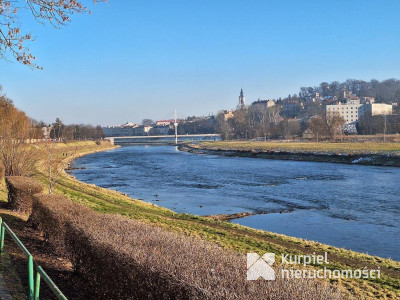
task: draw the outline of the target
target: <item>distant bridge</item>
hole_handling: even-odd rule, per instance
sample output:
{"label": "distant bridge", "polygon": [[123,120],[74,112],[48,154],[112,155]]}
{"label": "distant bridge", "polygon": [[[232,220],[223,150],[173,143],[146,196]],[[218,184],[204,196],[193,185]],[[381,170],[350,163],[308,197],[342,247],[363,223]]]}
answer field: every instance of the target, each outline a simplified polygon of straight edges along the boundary
{"label": "distant bridge", "polygon": [[[105,139],[109,140],[112,144],[119,143],[117,144],[132,143],[175,143],[176,135],[159,135],[157,136],[126,136],[106,137]],[[177,135],[177,141],[213,141],[222,139],[220,134],[189,134],[187,135]]]}

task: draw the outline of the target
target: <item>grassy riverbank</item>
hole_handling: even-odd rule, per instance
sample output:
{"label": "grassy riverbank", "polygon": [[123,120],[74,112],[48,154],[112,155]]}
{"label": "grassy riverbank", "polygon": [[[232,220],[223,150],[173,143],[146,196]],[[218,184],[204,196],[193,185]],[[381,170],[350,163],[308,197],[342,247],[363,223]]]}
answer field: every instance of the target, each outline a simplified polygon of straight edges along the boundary
{"label": "grassy riverbank", "polygon": [[205,153],[215,155],[235,156],[257,158],[261,158],[273,160],[287,160],[334,163],[351,164],[400,167],[400,143],[360,142],[333,143],[327,142],[279,142],[273,141],[269,142],[225,141],[219,141],[217,142],[204,142],[181,145],[181,150],[196,153]]}
{"label": "grassy riverbank", "polygon": [[[381,278],[373,280],[349,279],[330,280],[332,284],[351,294],[361,297],[373,299],[377,298],[398,299],[400,295],[400,262],[380,258],[338,248],[311,241],[307,241],[282,235],[256,230],[222,221],[186,214],[179,214],[158,206],[130,198],[116,191],[101,188],[94,185],[83,183],[63,172],[55,187],[55,193],[63,194],[73,201],[86,205],[99,212],[120,214],[135,219],[162,227],[166,230],[177,232],[191,236],[201,237],[206,240],[215,242],[222,247],[244,254],[248,252],[255,252],[261,254],[268,252],[276,253],[276,261],[280,262],[280,253],[303,255],[322,254],[327,251],[330,264],[325,266],[330,269],[374,269],[381,268]],[[113,148],[107,142],[97,146],[94,142],[57,143],[54,156],[60,160],[59,168],[65,165],[61,160],[70,160],[82,155],[98,151],[102,151]],[[45,157],[38,166],[37,178],[47,187],[47,168]],[[318,268],[324,265],[313,267]]]}
{"label": "grassy riverbank", "polygon": [[222,150],[234,150],[275,151],[299,153],[344,154],[388,154],[400,156],[400,143],[363,142],[345,142],[341,143],[323,142],[262,142],[234,141],[218,141],[214,142],[203,142],[191,146],[203,149]]}

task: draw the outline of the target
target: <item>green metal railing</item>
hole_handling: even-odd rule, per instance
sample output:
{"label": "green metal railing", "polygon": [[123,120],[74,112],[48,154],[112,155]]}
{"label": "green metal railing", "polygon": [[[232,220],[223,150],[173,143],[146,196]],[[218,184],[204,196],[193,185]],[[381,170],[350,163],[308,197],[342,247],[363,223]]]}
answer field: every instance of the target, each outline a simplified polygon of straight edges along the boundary
{"label": "green metal railing", "polygon": [[12,238],[28,259],[28,270],[29,290],[29,300],[33,300],[34,298],[34,274],[33,261],[33,257],[30,253],[15,234],[8,226],[4,221],[3,223],[1,218],[0,217],[1,231],[1,236],[0,253],[3,254],[4,250],[4,243],[5,233],[7,232]]}
{"label": "green metal railing", "polygon": [[62,300],[68,300],[65,296],[54,283],[51,279],[40,266],[37,266],[36,271],[37,269],[36,277],[35,296],[34,300],[39,300],[40,286],[41,277],[43,277],[43,279],[48,286],[57,298],[57,299]]}
{"label": "green metal railing", "polygon": [[50,278],[39,265],[36,268],[36,289],[34,283],[34,266],[33,257],[16,235],[9,227],[5,222],[3,222],[0,216],[0,253],[3,254],[4,252],[4,245],[5,233],[8,233],[18,246],[28,259],[28,270],[29,292],[29,300],[39,300],[40,286],[40,281],[42,276],[43,279],[58,299],[66,300],[67,299]]}

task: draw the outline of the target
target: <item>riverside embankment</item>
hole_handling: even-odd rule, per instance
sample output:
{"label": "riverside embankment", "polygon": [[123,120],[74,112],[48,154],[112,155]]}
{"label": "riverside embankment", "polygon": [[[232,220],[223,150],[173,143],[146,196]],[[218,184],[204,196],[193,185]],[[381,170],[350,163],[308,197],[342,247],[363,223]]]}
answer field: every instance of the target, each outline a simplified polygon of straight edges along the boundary
{"label": "riverside embankment", "polygon": [[75,160],[71,172],[79,180],[106,188],[111,188],[127,194],[132,197],[170,209],[178,213],[186,213],[203,216],[208,216],[237,223],[251,227],[315,241],[396,260],[400,260],[399,243],[394,237],[400,235],[400,222],[398,196],[400,192],[400,186],[392,185],[400,176],[400,168],[364,166],[353,164],[335,164],[331,163],[285,160],[256,159],[247,157],[229,157],[218,155],[198,155],[180,151],[173,146],[135,145],[122,147],[116,150],[89,155]]}
{"label": "riverside embankment", "polygon": [[[268,252],[276,253],[276,258],[279,262],[281,253],[304,254],[323,254],[327,251],[330,263],[328,267],[342,269],[357,269],[367,267],[371,269],[381,268],[381,278],[377,280],[347,279],[335,280],[331,283],[354,295],[374,299],[378,297],[385,297],[394,299],[399,296],[400,264],[394,261],[338,248],[323,244],[258,230],[212,219],[188,214],[180,214],[161,207],[131,198],[118,192],[81,182],[68,175],[63,174],[55,186],[55,192],[66,196],[71,200],[77,203],[83,204],[99,212],[119,214],[162,228],[167,231],[171,231],[190,236],[197,237],[216,243],[221,247],[243,254],[250,252],[262,254]],[[62,159],[65,152],[75,152],[74,157],[96,151],[112,149],[105,145],[96,145],[94,143],[62,145],[57,149],[57,156]],[[44,161],[37,176],[46,187],[47,181],[46,165]],[[312,266],[312,268],[319,268],[323,266]],[[64,167],[64,161],[59,165]]]}
{"label": "riverside embankment", "polygon": [[274,142],[234,142],[225,141],[221,142],[203,142],[195,144],[185,144],[180,146],[180,150],[200,154],[206,154],[221,155],[235,157],[246,157],[270,159],[321,162],[351,164],[400,167],[400,143],[380,143],[376,142],[354,143],[334,143],[322,142],[318,143]]}
{"label": "riverside embankment", "polygon": [[[124,190],[119,188],[124,194],[111,190],[98,187],[92,184],[85,184],[70,177],[67,181],[61,181],[57,189],[75,201],[86,204],[98,211],[122,214],[126,216],[155,224],[171,231],[178,232],[191,236],[196,236],[208,241],[216,242],[221,246],[239,253],[255,252],[259,253],[272,252],[277,254],[277,259],[280,260],[280,253],[288,253],[307,254],[327,252],[330,259],[330,267],[342,269],[347,268],[365,267],[372,268],[379,267],[385,275],[379,280],[367,280],[347,279],[334,282],[341,287],[372,299],[387,294],[396,299],[399,291],[400,264],[395,261],[330,246],[321,243],[303,240],[269,232],[257,230],[231,223],[183,213],[177,213],[153,204],[164,204],[157,202],[147,203],[127,197]],[[96,177],[106,179],[104,186],[113,189],[121,184],[122,170],[106,159],[104,155],[114,157],[117,161],[121,161],[122,157],[116,153],[124,153],[124,147],[107,153],[99,153],[94,155],[97,162],[86,169],[73,172],[97,173]],[[180,164],[170,155],[164,158],[169,167],[166,174],[156,165],[153,171],[149,164],[154,160],[143,153],[137,153],[143,161],[131,162],[134,157],[133,153],[125,155],[124,161],[124,168],[131,168],[135,170],[140,167],[147,168],[156,174],[160,180],[170,178],[169,173],[176,174],[176,168]],[[150,189],[153,194],[157,192],[152,186],[161,187],[156,181],[152,181],[150,185],[144,183],[145,176],[139,175],[137,180],[133,174],[129,180],[138,182],[141,189]],[[192,201],[192,196],[186,196],[186,201]],[[132,149],[141,148],[145,146],[126,147]],[[77,161],[85,160],[94,156],[87,156]],[[154,198],[157,201],[156,195],[150,195]],[[195,167],[187,165],[187,169]],[[158,148],[154,146],[146,148]]]}

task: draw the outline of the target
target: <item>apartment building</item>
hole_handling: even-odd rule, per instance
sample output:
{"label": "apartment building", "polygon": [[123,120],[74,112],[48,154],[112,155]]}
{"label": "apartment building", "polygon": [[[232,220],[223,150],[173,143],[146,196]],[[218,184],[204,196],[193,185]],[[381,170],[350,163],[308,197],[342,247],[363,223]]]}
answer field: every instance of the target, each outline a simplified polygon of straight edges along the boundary
{"label": "apartment building", "polygon": [[333,105],[326,105],[326,114],[327,118],[331,117],[332,115],[337,114],[341,116],[345,121],[345,125],[355,125],[363,115],[368,115],[372,116],[379,115],[388,115],[392,114],[392,105],[381,103],[369,103],[361,104],[360,99],[354,100],[349,100],[344,104],[341,103]]}

